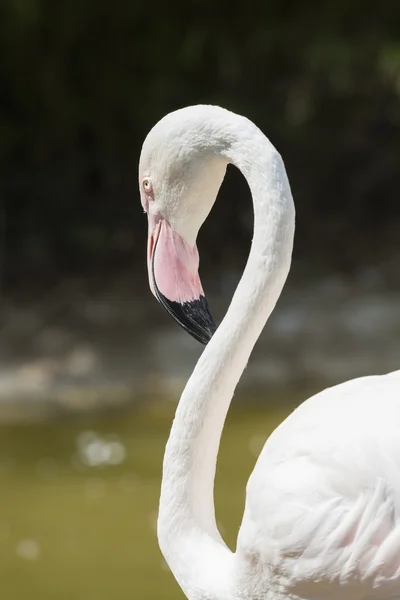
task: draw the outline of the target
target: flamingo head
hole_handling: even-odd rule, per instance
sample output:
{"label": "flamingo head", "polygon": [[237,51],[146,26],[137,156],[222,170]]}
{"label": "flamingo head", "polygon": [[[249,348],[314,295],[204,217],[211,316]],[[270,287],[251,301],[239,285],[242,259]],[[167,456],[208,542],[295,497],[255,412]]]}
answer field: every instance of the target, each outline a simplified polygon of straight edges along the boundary
{"label": "flamingo head", "polygon": [[215,151],[210,133],[207,129],[210,119],[205,117],[204,112],[213,107],[190,107],[169,114],[156,124],[144,141],[139,164],[139,186],[142,205],[148,217],[148,235],[147,260],[150,288],[157,300],[178,323],[199,342],[207,344],[217,327],[210,313],[198,273],[199,256],[196,244],[197,233],[212,207],[226,171],[227,160]]}

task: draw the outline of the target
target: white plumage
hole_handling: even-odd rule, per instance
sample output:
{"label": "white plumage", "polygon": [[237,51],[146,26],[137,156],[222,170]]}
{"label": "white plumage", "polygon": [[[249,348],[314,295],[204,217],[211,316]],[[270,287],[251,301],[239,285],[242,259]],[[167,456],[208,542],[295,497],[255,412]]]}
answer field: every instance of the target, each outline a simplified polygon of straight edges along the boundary
{"label": "white plumage", "polygon": [[389,375],[357,379],[323,391],[304,403],[281,424],[267,441],[248,484],[246,508],[238,542],[238,553],[259,555],[262,564],[271,565],[297,595],[308,598],[392,598],[400,594],[400,415],[399,403],[400,371]]}
{"label": "white plumage", "polygon": [[311,600],[400,600],[400,372],[357,379],[323,391],[302,404],[270,435],[247,485],[246,505],[235,554],[226,547],[215,525],[213,487],[220,436],[233,393],[257,339],[280,294],[290,267],[294,228],[294,204],[281,156],[253,123],[218,107],[198,106],[175,111],[158,122],[144,142],[138,176],[152,181],[151,198],[141,189],[142,202],[152,224],[164,219],[191,248],[201,225],[209,213],[229,162],[235,164],[247,178],[253,197],[255,217],[254,236],[248,263],[224,320],[203,353],[181,397],[165,453],[158,528],[159,545],[176,578],[189,600],[277,600],[285,598]]}

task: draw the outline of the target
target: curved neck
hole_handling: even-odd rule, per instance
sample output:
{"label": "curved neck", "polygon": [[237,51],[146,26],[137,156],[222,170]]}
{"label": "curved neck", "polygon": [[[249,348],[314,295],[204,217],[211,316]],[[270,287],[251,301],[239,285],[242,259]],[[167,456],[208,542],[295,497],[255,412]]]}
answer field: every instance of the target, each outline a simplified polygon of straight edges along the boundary
{"label": "curved neck", "polygon": [[224,319],[200,358],[181,397],[165,452],[158,525],[158,536],[161,549],[174,575],[189,599],[210,598],[228,600],[242,597],[234,585],[234,556],[225,545],[218,531],[215,520],[213,491],[217,456],[224,422],[235,388],[245,367],[255,343],[279,296],[289,271],[294,233],[294,206],[284,166],[281,157],[263,134],[250,122],[244,119],[246,127],[241,135],[234,135],[221,154],[240,169],[248,181],[254,204],[254,236],[246,268]]}

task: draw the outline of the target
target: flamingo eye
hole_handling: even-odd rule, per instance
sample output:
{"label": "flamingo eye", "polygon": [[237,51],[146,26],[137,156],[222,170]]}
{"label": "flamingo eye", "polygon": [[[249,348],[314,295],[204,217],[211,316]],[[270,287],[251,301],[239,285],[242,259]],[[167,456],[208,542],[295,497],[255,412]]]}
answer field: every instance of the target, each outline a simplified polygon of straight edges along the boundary
{"label": "flamingo eye", "polygon": [[151,193],[153,191],[153,187],[150,179],[148,178],[144,178],[142,181],[142,185],[144,190],[147,194]]}

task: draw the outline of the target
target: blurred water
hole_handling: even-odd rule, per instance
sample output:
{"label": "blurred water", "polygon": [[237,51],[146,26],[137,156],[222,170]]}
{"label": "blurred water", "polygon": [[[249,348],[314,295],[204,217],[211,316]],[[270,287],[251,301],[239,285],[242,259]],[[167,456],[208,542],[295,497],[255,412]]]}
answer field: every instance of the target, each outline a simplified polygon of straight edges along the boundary
{"label": "blurred water", "polygon": [[[163,452],[173,413],[173,407],[151,403],[139,411],[86,420],[49,421],[35,424],[0,426],[0,562],[1,566],[0,595],[8,600],[64,600],[111,599],[170,600],[183,597],[162,558],[157,546],[155,529]],[[260,450],[268,434],[287,413],[288,409],[268,412],[249,406],[234,409],[229,416],[222,443],[218,467],[216,501],[219,526],[228,543],[233,547],[243,509],[245,484]]]}

